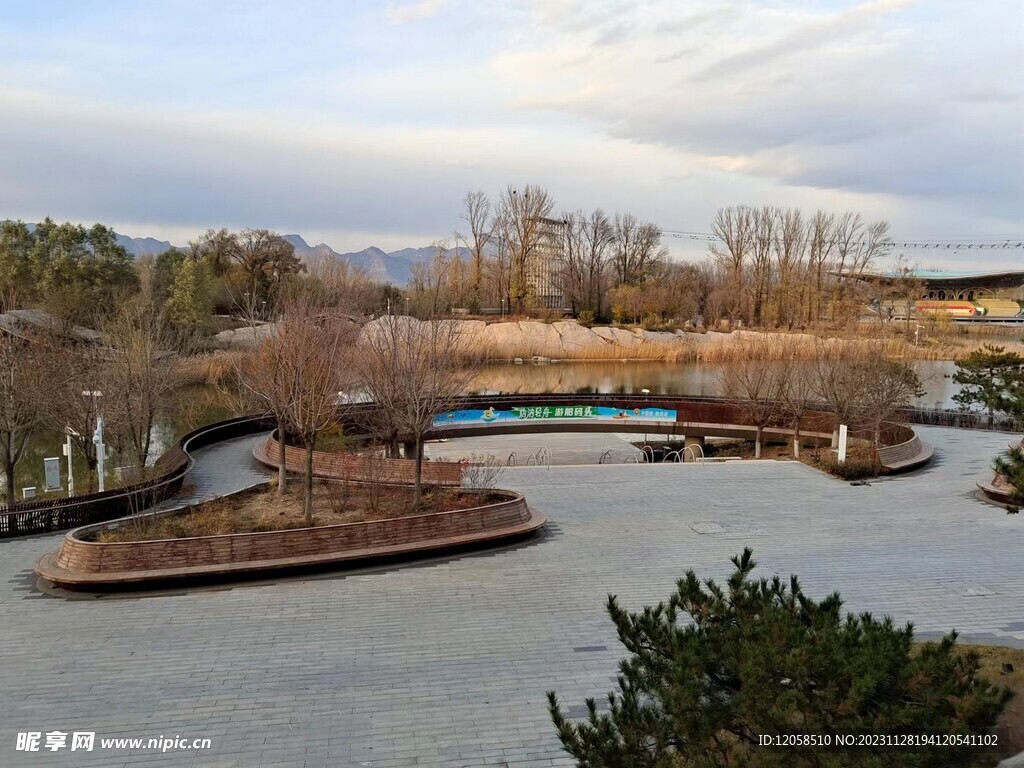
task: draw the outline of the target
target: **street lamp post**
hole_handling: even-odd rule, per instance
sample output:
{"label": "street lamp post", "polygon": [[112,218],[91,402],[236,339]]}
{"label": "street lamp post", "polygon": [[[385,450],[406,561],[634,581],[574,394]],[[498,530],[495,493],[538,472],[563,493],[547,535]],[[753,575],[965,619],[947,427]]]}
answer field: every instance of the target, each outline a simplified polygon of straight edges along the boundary
{"label": "street lamp post", "polygon": [[79,435],[67,425],[65,429],[66,436],[66,440],[64,448],[64,453],[67,458],[67,479],[68,477],[67,494],[69,498],[74,495],[73,465],[72,448],[72,437]]}
{"label": "street lamp post", "polygon": [[[97,407],[96,427],[93,436],[93,442],[96,446],[97,471],[98,479],[98,490],[102,493],[105,489],[104,467],[105,451],[105,446],[103,440],[103,415],[99,413]],[[95,399],[102,396],[102,392],[97,390],[83,391],[83,396],[89,397]]]}
{"label": "street lamp post", "polygon": [[[641,392],[644,396],[645,401],[650,393],[650,390],[646,388],[642,388]],[[647,439],[648,435],[645,429],[644,443],[645,447],[647,444]]]}

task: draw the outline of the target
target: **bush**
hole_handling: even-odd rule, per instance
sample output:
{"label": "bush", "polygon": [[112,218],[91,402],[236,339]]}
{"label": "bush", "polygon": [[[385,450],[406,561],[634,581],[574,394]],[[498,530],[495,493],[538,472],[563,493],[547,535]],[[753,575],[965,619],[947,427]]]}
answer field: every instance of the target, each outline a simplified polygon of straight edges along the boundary
{"label": "bush", "polygon": [[810,463],[817,468],[843,480],[854,481],[876,477],[881,473],[881,466],[874,451],[849,452],[845,463],[840,464],[836,454],[830,449],[819,449],[813,450],[810,454]]}
{"label": "bush", "polygon": [[642,326],[643,330],[666,332],[674,332],[678,326],[671,320],[666,321],[657,315],[650,314],[643,317]]}
{"label": "bush", "polygon": [[590,310],[583,310],[578,314],[577,319],[578,324],[584,327],[590,328],[596,320],[595,313]]}

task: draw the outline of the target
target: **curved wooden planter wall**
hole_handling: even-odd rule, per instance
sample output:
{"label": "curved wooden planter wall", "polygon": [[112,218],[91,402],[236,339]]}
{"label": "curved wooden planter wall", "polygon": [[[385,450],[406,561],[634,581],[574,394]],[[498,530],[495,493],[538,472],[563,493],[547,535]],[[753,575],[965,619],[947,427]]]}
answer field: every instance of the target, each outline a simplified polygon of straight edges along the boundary
{"label": "curved wooden planter wall", "polygon": [[546,517],[530,509],[521,493],[491,491],[506,496],[504,501],[467,509],[400,518],[290,530],[135,542],[100,543],[83,538],[127,521],[82,527],[66,534],[61,550],[42,556],[35,564],[35,573],[61,587],[88,591],[187,580],[201,580],[331,565],[418,554],[426,551],[465,547],[525,536],[545,526]]}
{"label": "curved wooden planter wall", "polygon": [[[336,479],[359,481],[373,481],[391,484],[413,484],[415,477],[415,461],[411,459],[371,459],[357,455],[313,451],[313,468],[315,476]],[[424,461],[422,465],[423,482],[428,484],[458,487],[461,483],[463,466],[462,462]],[[254,448],[253,455],[259,462],[272,469],[277,469],[279,445],[273,434]],[[285,445],[285,466],[289,473],[304,474],[306,457],[304,448]]]}
{"label": "curved wooden planter wall", "polygon": [[895,424],[911,436],[902,442],[879,448],[877,452],[879,461],[888,475],[915,470],[929,463],[933,455],[934,450],[931,445],[923,442],[911,429]]}

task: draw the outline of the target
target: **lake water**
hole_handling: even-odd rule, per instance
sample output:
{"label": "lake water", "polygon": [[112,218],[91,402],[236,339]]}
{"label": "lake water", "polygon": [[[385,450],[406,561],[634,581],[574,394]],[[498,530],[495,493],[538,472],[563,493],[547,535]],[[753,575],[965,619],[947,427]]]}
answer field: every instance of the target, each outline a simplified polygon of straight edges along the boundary
{"label": "lake water", "polygon": [[[688,363],[669,363],[654,361],[599,361],[601,362],[513,363],[491,364],[482,369],[474,384],[475,389],[490,393],[615,393],[638,392],[647,388],[654,394],[705,396],[723,396],[720,377],[730,364]],[[925,395],[914,402],[915,405],[930,407],[956,407],[951,398],[959,388],[951,379],[956,367],[951,361],[915,361],[915,368],[921,378]]]}
{"label": "lake water", "polygon": [[[730,364],[601,361],[592,362],[524,363],[501,363],[484,366],[472,388],[481,393],[612,393],[639,392],[645,388],[656,394],[719,396],[723,394],[719,381],[722,372]],[[155,428],[151,456],[155,458],[181,436],[198,426],[234,415],[220,392],[212,387],[191,387],[179,393],[178,402],[169,415],[158,422]],[[61,457],[61,479],[66,484],[66,461],[62,455],[63,436],[58,433],[41,433],[31,441],[25,458],[19,465],[15,480],[20,500],[24,486],[36,486],[38,497],[43,497],[44,476],[43,461],[44,457]],[[927,393],[914,404],[929,407],[954,407],[951,397],[959,388],[950,380],[956,365],[947,361],[917,361],[915,365]],[[129,462],[118,454],[113,446],[109,446],[106,467],[108,487],[112,487],[118,476],[120,466]],[[85,488],[85,468],[80,455],[75,462],[76,489],[81,493]],[[51,496],[64,496],[63,491]]]}

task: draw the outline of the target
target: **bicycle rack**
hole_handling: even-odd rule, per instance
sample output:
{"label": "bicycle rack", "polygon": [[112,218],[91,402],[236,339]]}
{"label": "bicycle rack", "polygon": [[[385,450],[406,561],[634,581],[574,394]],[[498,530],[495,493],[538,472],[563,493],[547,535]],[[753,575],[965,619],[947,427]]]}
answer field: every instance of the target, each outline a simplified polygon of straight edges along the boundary
{"label": "bicycle rack", "polygon": [[544,446],[537,451],[536,458],[536,462],[537,466],[541,466],[542,461],[549,470],[551,465],[550,452],[548,448]]}
{"label": "bicycle rack", "polygon": [[513,467],[517,465],[516,455],[514,451],[510,453],[505,466],[511,466]]}
{"label": "bicycle rack", "polygon": [[699,458],[702,466],[706,466],[706,460],[703,449],[700,445],[695,443],[684,448],[683,458],[685,462],[685,458],[686,452],[690,452],[693,461],[696,462],[698,458],[697,451],[694,449],[699,449],[700,454]]}
{"label": "bicycle rack", "polygon": [[605,464],[607,458],[608,462],[606,463],[610,463],[611,455],[611,450],[609,449],[602,454],[599,459],[599,465]]}

